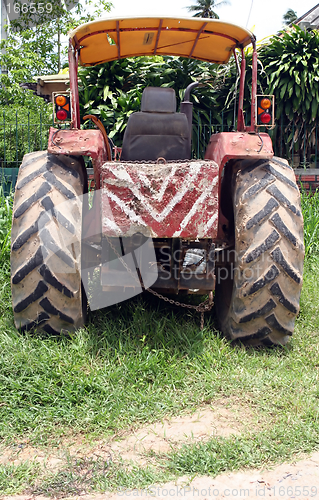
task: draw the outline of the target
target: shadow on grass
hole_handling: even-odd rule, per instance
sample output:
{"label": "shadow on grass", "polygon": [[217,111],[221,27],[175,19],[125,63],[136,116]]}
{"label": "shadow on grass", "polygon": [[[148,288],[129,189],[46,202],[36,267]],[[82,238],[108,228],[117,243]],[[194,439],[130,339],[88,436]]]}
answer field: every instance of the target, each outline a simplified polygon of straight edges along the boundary
{"label": "shadow on grass", "polygon": [[[146,292],[143,294],[106,308],[92,312],[88,311],[87,323],[83,330],[86,334],[87,348],[90,348],[86,352],[92,356],[109,357],[110,350],[116,352],[120,350],[131,353],[136,353],[147,347],[150,351],[164,349],[168,355],[175,356],[179,358],[200,356],[207,347],[207,342],[213,342],[217,348],[221,347],[230,351],[240,351],[251,357],[268,355],[285,356],[293,349],[293,344],[290,340],[287,346],[248,346],[239,340],[232,341],[224,336],[218,329],[215,309],[204,314],[204,329],[200,330],[200,313],[177,305],[168,304]],[[62,344],[73,343],[77,335],[65,333],[55,336],[40,330],[26,333],[16,331],[17,335],[36,338],[41,341],[49,339]],[[207,297],[191,295],[182,298],[178,297],[179,301],[187,304],[198,305]],[[14,321],[10,317],[6,323]],[[169,297],[176,300],[177,297]]]}
{"label": "shadow on grass", "polygon": [[[179,356],[191,356],[198,355],[203,351],[205,338],[210,331],[212,335],[220,335],[215,327],[210,314],[205,314],[205,325],[204,330],[200,331],[200,314],[193,310],[174,305],[169,305],[146,292],[139,296],[111,307],[89,313],[87,329],[97,350],[106,347],[113,349],[118,349],[119,344],[125,344],[129,350],[139,350],[147,345],[149,349],[164,349]],[[198,304],[202,301],[202,297],[184,297],[183,302],[190,304]]]}

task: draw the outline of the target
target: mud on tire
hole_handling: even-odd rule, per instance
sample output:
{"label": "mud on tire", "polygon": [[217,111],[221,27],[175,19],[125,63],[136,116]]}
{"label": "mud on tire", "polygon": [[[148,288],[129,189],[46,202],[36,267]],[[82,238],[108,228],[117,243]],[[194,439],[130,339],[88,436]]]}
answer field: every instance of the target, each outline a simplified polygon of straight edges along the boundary
{"label": "mud on tire", "polygon": [[16,187],[13,210],[11,264],[11,278],[12,298],[15,324],[18,329],[27,331],[37,327],[50,334],[59,334],[62,330],[71,331],[83,326],[86,306],[81,284],[81,244],[83,191],[85,191],[85,174],[80,160],[75,157],[49,155],[47,152],[37,152],[26,155],[20,168]]}
{"label": "mud on tire", "polygon": [[235,245],[232,264],[228,258],[225,269],[219,268],[216,291],[216,311],[222,331],[232,339],[239,339],[247,343],[255,345],[263,344],[267,345],[286,344],[293,332],[295,319],[299,311],[299,303],[301,290],[304,254],[303,237],[303,220],[301,211],[299,190],[296,184],[294,173],[285,160],[274,157],[271,161],[261,160],[254,162],[246,160],[235,163],[232,188],[233,198]]}

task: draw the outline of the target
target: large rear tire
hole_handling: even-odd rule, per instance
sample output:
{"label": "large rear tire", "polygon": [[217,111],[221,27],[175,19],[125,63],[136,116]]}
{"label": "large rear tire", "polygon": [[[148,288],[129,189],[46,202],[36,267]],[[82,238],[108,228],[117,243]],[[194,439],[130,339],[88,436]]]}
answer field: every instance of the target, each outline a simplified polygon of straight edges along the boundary
{"label": "large rear tire", "polygon": [[11,261],[11,279],[12,297],[15,325],[19,329],[28,331],[35,328],[39,328],[50,334],[59,334],[63,331],[71,332],[84,325],[86,310],[86,301],[81,282],[81,243],[83,194],[86,190],[85,177],[82,160],[76,157],[50,155],[46,152],[37,152],[26,155],[20,168],[16,188],[13,209]]}
{"label": "large rear tire", "polygon": [[264,160],[257,161],[245,160],[237,162],[234,167],[232,180],[235,251],[227,253],[233,258],[224,258],[225,266],[218,268],[216,291],[216,312],[221,330],[232,339],[255,345],[285,345],[293,333],[295,320],[298,314],[302,280],[304,254],[303,237],[303,220],[301,211],[299,190],[296,184],[294,173],[285,160],[275,158],[270,161]]}

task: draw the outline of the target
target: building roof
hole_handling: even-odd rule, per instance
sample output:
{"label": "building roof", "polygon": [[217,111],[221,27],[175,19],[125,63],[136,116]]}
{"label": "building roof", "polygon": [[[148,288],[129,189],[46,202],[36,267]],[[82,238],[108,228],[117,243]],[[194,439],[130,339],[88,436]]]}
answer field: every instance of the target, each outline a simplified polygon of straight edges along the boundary
{"label": "building roof", "polygon": [[70,78],[69,76],[69,72],[65,73],[62,73],[50,75],[38,76],[34,76],[33,79],[37,81],[40,85],[44,85],[45,83],[49,83],[53,82],[58,83],[64,83],[68,82]]}
{"label": "building roof", "polygon": [[19,84],[22,88],[26,88],[33,91],[35,95],[37,95],[43,98],[48,102],[52,101],[52,92],[65,92],[69,87],[69,72],[61,73],[52,75],[36,76],[32,78],[36,82],[28,83]]}
{"label": "building roof", "polygon": [[293,24],[296,24],[302,27],[313,29],[317,29],[319,26],[319,4],[315,6],[302,16],[297,19]]}

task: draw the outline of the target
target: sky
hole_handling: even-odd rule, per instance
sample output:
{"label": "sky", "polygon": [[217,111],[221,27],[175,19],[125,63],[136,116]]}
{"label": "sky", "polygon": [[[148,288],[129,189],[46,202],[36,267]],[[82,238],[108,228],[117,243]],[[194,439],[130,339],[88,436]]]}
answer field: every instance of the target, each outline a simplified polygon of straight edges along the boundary
{"label": "sky", "polygon": [[[230,4],[217,7],[216,10],[221,20],[240,25],[254,32],[258,40],[274,34],[283,27],[282,18],[286,11],[290,8],[297,12],[298,17],[300,17],[316,5],[316,1],[306,0],[277,0],[230,0]],[[167,17],[171,16],[186,17],[193,15],[187,11],[187,6],[195,4],[194,0],[111,0],[114,6],[109,15],[110,17],[131,16],[160,15]],[[220,2],[217,0],[216,5]]]}

